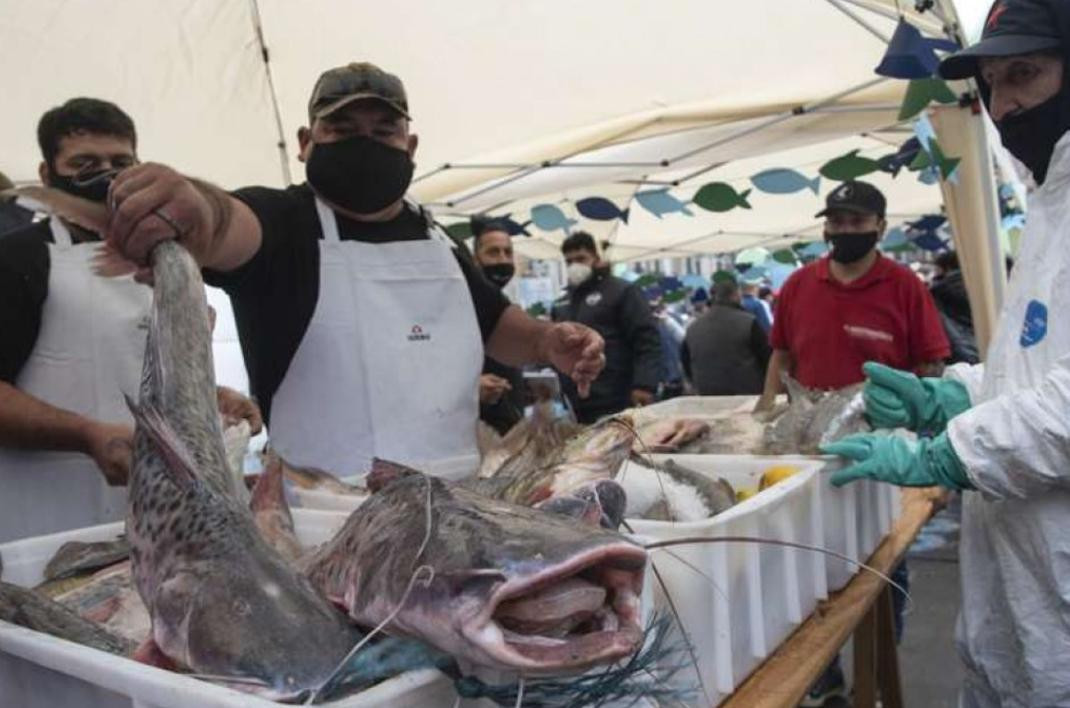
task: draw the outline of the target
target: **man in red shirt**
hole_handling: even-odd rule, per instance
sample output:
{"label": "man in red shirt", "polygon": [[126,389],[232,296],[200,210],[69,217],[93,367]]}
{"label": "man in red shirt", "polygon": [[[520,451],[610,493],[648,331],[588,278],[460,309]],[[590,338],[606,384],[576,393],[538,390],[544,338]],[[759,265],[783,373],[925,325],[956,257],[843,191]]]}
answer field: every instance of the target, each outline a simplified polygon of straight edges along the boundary
{"label": "man in red shirt", "polygon": [[759,409],[770,407],[777,394],[783,391],[780,371],[787,371],[806,388],[835,389],[865,381],[862,365],[869,360],[928,376],[939,375],[950,349],[938,312],[926,287],[910,270],[882,256],[875,247],[885,229],[886,198],[874,185],[859,181],[846,181],[828,195],[825,209],[816,215],[825,217],[825,239],[830,247],[829,255],[800,269],[787,280],[778,299],[771,337],[772,354]]}
{"label": "man in red shirt", "polygon": [[[828,195],[825,208],[815,216],[825,218],[825,239],[830,248],[829,255],[797,271],[785,282],[778,299],[770,338],[773,351],[758,409],[771,408],[777,394],[784,390],[780,371],[787,371],[806,388],[834,389],[864,382],[863,363],[870,361],[932,377],[942,374],[943,360],[950,355],[950,347],[939,315],[928,289],[910,270],[882,256],[875,248],[885,229],[886,198],[876,187],[862,181],[845,181]],[[837,657],[811,688],[800,706],[822,706],[827,698],[844,693],[844,679]],[[904,562],[893,571],[893,580],[907,588],[909,579]],[[895,618],[897,639],[902,630],[902,606],[897,595]]]}

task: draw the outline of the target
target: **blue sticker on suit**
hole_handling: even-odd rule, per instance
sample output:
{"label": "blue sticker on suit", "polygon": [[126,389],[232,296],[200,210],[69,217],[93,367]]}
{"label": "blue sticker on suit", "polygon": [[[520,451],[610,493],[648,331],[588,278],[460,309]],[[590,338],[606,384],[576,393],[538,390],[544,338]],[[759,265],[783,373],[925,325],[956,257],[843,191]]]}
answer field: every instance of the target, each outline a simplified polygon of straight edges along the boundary
{"label": "blue sticker on suit", "polygon": [[1042,303],[1036,300],[1031,300],[1027,306],[1020,339],[1020,346],[1026,348],[1036,345],[1046,337],[1048,326],[1048,308]]}

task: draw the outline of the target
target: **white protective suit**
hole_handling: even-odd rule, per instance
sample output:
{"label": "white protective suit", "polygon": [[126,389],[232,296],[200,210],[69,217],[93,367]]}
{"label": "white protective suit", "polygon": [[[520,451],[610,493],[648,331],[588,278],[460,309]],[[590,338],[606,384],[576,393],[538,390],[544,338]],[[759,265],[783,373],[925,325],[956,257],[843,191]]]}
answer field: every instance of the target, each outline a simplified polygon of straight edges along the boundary
{"label": "white protective suit", "polygon": [[960,556],[963,605],[955,635],[968,672],[959,704],[966,707],[1070,706],[1070,136],[1068,132],[1056,145],[1045,184],[1030,196],[1027,225],[1006,301],[985,366],[949,374],[967,383],[975,406],[955,418],[947,428],[950,439],[977,491],[964,493]]}

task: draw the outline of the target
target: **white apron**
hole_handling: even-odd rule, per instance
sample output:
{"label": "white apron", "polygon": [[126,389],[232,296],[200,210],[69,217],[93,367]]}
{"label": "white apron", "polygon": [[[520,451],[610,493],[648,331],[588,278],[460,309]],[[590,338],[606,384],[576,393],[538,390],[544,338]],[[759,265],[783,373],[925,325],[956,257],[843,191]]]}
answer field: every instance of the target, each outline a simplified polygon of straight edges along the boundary
{"label": "white apron", "polygon": [[340,240],[334,212],[317,198],[316,204],[323,235],[320,245],[320,289],[313,317],[271,403],[270,434],[273,447],[294,465],[317,467],[342,477],[365,472],[373,456],[412,464],[476,454],[475,431],[478,414],[478,380],[482,364],[483,346],[472,298],[447,236],[432,226],[429,239],[375,244]]}
{"label": "white apron", "polygon": [[[48,289],[42,312],[41,327],[33,350],[14,384],[19,390],[57,407],[100,421],[133,424],[122,394],[137,395],[152,298],[151,288],[134,282],[132,276],[105,278],[93,274],[90,261],[100,243],[73,244],[67,227],[55,216],[50,221],[54,244],[49,244],[50,266]],[[0,448],[0,542],[120,520],[125,516],[125,489],[109,487],[92,459],[82,453],[27,451]]]}

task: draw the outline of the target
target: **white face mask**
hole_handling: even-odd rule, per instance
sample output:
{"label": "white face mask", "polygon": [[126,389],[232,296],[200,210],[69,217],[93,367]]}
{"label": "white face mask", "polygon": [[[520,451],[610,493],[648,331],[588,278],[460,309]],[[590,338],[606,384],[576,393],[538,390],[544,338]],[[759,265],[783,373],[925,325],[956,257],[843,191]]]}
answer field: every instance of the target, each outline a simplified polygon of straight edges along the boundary
{"label": "white face mask", "polygon": [[590,278],[593,272],[591,266],[581,263],[572,263],[567,266],[566,272],[569,285],[576,287]]}

